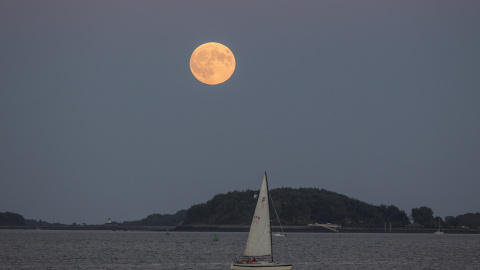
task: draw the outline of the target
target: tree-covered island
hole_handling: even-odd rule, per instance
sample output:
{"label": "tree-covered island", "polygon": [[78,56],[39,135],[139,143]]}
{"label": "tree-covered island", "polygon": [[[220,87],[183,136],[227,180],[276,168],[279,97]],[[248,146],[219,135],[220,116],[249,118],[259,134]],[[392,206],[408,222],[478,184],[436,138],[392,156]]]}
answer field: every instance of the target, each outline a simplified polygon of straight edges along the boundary
{"label": "tree-covered island", "polygon": [[[330,223],[345,226],[383,226],[386,222],[395,226],[403,226],[410,223],[409,218],[405,212],[392,205],[388,206],[384,205],[376,206],[333,192],[316,188],[278,188],[270,191],[274,204],[282,225],[293,226],[303,226],[313,223]],[[235,191],[224,194],[218,194],[212,199],[205,203],[194,205],[187,210],[183,225],[249,225],[251,221],[252,210],[256,203],[255,195],[258,191],[247,190],[245,191]],[[277,222],[272,218],[273,225]]]}

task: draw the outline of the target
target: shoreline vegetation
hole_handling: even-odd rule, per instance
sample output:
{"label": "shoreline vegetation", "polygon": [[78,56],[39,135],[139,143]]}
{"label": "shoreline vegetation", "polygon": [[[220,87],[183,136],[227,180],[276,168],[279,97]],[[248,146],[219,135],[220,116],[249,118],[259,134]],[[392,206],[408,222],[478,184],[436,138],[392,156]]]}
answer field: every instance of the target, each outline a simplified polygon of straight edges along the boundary
{"label": "shoreline vegetation", "polygon": [[[90,231],[140,231],[163,232],[169,231],[172,232],[248,232],[250,226],[240,225],[194,225],[162,226],[123,226],[112,224],[107,224],[103,225],[60,225],[38,226],[0,226],[0,230],[44,230],[71,231],[75,230]],[[387,228],[379,227],[342,227],[334,231],[318,226],[282,226],[285,233],[391,233],[395,234],[402,233],[414,234],[418,233],[423,234],[432,234],[438,229],[432,228],[412,228],[407,226]],[[445,229],[445,234],[480,234],[480,229],[460,228],[454,229]],[[282,232],[278,226],[272,226],[272,232],[277,233]]]}
{"label": "shoreline vegetation", "polygon": [[[372,205],[344,195],[318,188],[277,188],[270,191],[277,213],[282,217],[280,221],[285,231],[290,232],[337,232],[341,233],[358,232],[424,233],[432,233],[438,230],[440,225],[448,233],[480,233],[480,213],[468,213],[456,216],[447,216],[443,218],[434,215],[431,208],[424,206],[411,209],[410,215],[393,205]],[[258,190],[245,190],[218,194],[206,202],[194,205],[187,209],[178,211],[174,214],[152,214],[140,220],[117,222],[108,218],[104,224],[90,225],[83,223],[74,223],[67,225],[56,222],[52,223],[41,220],[26,219],[20,214],[9,212],[0,212],[0,229],[30,229],[53,230],[84,230],[163,231],[167,230],[178,231],[210,231],[214,232],[227,231],[248,231],[251,221],[252,210],[255,206]],[[272,220],[273,231],[278,231],[278,221]]]}

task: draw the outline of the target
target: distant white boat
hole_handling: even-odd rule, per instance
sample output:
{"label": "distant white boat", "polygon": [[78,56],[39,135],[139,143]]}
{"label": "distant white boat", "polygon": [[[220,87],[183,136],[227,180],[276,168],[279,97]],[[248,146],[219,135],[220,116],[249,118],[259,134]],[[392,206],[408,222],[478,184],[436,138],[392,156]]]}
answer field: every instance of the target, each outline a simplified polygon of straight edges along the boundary
{"label": "distant white boat", "polygon": [[313,224],[309,224],[306,226],[311,227],[322,227],[335,232],[338,232],[338,229],[342,227],[339,225],[329,223],[325,224],[321,224],[315,223]]}
{"label": "distant white boat", "polygon": [[286,236],[284,234],[276,233],[277,234],[273,234],[273,236],[282,237]]}
{"label": "distant white boat", "polygon": [[438,231],[435,231],[434,234],[444,234],[443,227],[442,229],[442,224],[440,218],[439,219],[439,227]]}
{"label": "distant white boat", "polygon": [[290,270],[294,263],[282,263],[273,261],[272,240],[272,236],[270,222],[269,203],[271,199],[268,190],[267,176],[265,171],[265,173],[259,194],[258,199],[250,229],[243,257],[237,258],[231,265],[231,270],[259,269],[272,270]]}

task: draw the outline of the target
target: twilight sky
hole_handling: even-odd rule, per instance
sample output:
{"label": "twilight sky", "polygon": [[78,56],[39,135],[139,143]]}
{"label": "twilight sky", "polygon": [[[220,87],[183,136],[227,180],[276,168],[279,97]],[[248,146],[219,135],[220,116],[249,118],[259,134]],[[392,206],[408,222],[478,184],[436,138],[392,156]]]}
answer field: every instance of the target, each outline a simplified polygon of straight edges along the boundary
{"label": "twilight sky", "polygon": [[[265,169],[268,173],[270,187],[317,187],[340,193],[375,205],[391,203],[410,214],[412,207],[428,206],[441,217],[480,211],[480,1],[178,1],[20,1],[0,1],[0,210],[21,213],[24,217],[52,222],[99,224],[110,218],[115,221],[136,220],[153,213],[170,214],[208,200],[218,193],[259,188]],[[229,81],[217,86],[204,85],[195,79],[189,68],[190,55],[196,47],[207,42],[219,42],[229,47],[235,55],[237,67]]]}

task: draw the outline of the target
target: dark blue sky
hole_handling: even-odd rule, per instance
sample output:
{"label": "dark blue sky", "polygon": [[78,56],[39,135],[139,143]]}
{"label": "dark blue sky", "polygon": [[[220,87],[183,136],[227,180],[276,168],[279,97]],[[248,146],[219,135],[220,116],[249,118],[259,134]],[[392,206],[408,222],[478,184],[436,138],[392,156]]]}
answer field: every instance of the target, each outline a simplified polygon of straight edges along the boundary
{"label": "dark blue sky", "polygon": [[[409,213],[412,207],[428,206],[441,217],[480,211],[480,50],[480,1],[179,1],[0,1],[0,211],[18,212],[28,218],[67,223],[103,223],[109,218],[119,221],[140,219],[152,213],[172,213],[209,200],[216,194],[236,190],[259,189],[265,168],[269,174],[270,187],[318,187],[344,194],[372,204],[393,204]],[[213,86],[198,83],[189,70],[189,58],[195,47],[207,42],[219,42],[229,47],[235,55],[237,65],[234,75],[224,84]]]}

